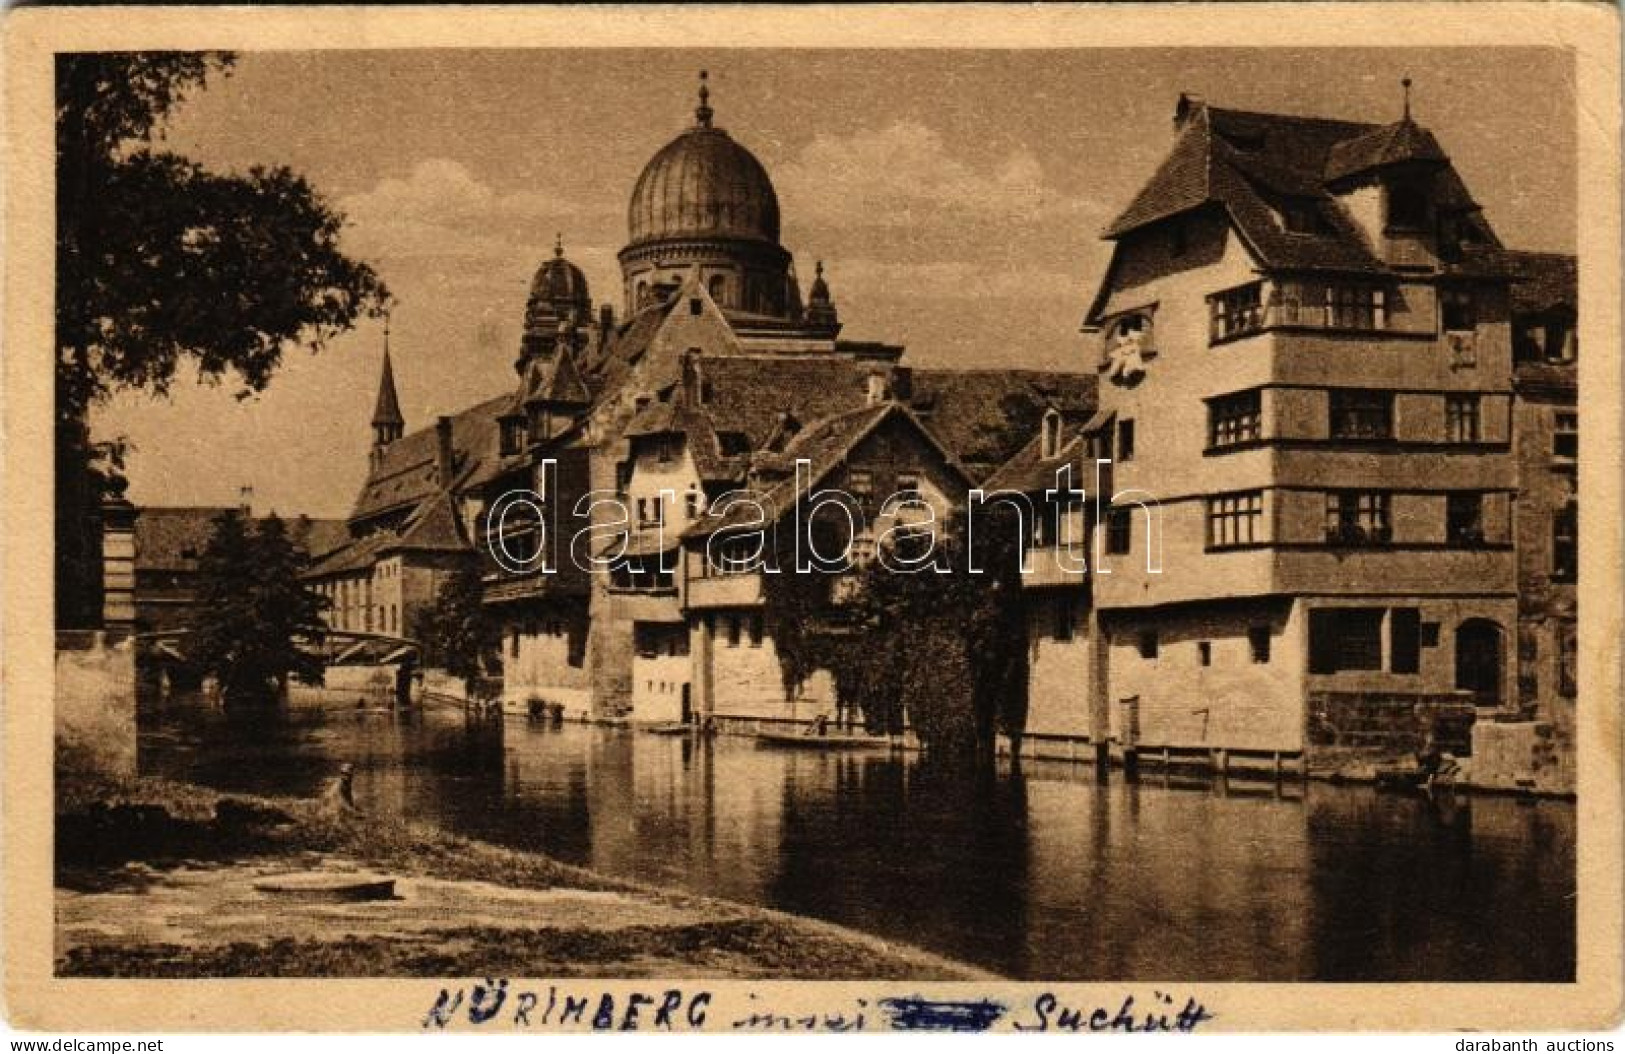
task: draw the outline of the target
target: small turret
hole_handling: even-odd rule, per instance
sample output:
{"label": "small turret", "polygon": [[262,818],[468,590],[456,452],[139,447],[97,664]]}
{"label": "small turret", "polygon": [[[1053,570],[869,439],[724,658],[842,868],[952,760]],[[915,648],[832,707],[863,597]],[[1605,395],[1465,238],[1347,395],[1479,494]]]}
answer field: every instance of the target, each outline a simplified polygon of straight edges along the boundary
{"label": "small turret", "polygon": [[805,313],[805,319],[808,327],[824,335],[832,337],[842,328],[825,277],[823,264],[821,260],[815,264],[815,278],[811,287]]}

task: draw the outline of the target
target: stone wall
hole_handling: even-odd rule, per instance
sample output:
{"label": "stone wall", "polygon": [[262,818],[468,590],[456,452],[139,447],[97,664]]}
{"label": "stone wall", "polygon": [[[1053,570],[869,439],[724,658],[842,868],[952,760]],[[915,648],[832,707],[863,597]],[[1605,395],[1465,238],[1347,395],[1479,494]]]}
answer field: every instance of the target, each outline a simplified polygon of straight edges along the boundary
{"label": "stone wall", "polygon": [[1517,722],[1484,721],[1472,728],[1472,757],[1469,780],[1474,787],[1501,790],[1527,790],[1541,793],[1568,794],[1575,790],[1574,751],[1570,736],[1562,729],[1550,723],[1529,721]]}
{"label": "stone wall", "polygon": [[1308,696],[1308,722],[1307,737],[1311,755],[1350,748],[1373,757],[1414,754],[1431,731],[1440,750],[1465,757],[1473,750],[1473,731],[1477,710],[1459,693],[1402,693],[1311,691]]}
{"label": "stone wall", "polygon": [[56,640],[54,695],[55,735],[58,768],[67,771],[126,777],[136,774],[136,685],[134,640],[129,636],[96,631],[58,631]]}

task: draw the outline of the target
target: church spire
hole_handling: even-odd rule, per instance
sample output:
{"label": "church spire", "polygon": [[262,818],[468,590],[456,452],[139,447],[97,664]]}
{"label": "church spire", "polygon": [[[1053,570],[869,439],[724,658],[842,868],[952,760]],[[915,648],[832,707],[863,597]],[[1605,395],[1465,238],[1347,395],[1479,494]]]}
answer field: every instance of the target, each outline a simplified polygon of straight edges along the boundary
{"label": "church spire", "polygon": [[372,421],[375,450],[380,450],[401,437],[404,430],[404,420],[400,410],[393,374],[389,346],[389,320],[386,315],[384,331],[384,353],[380,385]]}
{"label": "church spire", "polygon": [[695,111],[696,121],[698,126],[707,128],[711,127],[714,112],[709,104],[708,71],[703,69],[698,72],[700,82],[698,92],[699,103]]}

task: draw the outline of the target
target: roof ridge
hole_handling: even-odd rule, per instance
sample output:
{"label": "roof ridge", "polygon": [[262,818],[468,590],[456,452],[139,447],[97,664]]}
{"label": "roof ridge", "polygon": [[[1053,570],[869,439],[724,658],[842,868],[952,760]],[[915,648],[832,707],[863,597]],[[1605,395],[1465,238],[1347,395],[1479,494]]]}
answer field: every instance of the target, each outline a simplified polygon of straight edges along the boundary
{"label": "roof ridge", "polygon": [[1313,115],[1291,114],[1206,105],[1202,108],[1204,113],[1215,113],[1267,120],[1323,125],[1338,125],[1369,130],[1385,127],[1382,123]]}

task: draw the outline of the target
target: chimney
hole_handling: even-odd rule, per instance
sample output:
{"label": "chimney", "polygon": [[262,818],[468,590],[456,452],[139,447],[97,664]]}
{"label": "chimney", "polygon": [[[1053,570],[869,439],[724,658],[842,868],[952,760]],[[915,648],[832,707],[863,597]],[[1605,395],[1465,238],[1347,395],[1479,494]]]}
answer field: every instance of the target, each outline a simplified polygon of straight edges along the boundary
{"label": "chimney", "polygon": [[239,511],[245,519],[252,517],[252,511],[254,488],[250,485],[242,485],[239,492]]}
{"label": "chimney", "polygon": [[614,328],[614,308],[609,302],[605,302],[600,305],[598,321],[602,339],[606,340]]}
{"label": "chimney", "polygon": [[1177,103],[1173,121],[1176,133],[1183,130],[1206,106],[1203,96],[1181,92]]}
{"label": "chimney", "polygon": [[440,487],[445,488],[451,485],[454,468],[454,454],[452,438],[452,417],[442,415],[437,418],[436,427],[437,446],[436,451],[437,482]]}
{"label": "chimney", "polygon": [[900,401],[907,402],[913,399],[912,367],[902,366],[894,366],[892,373],[891,385],[894,397]]}

